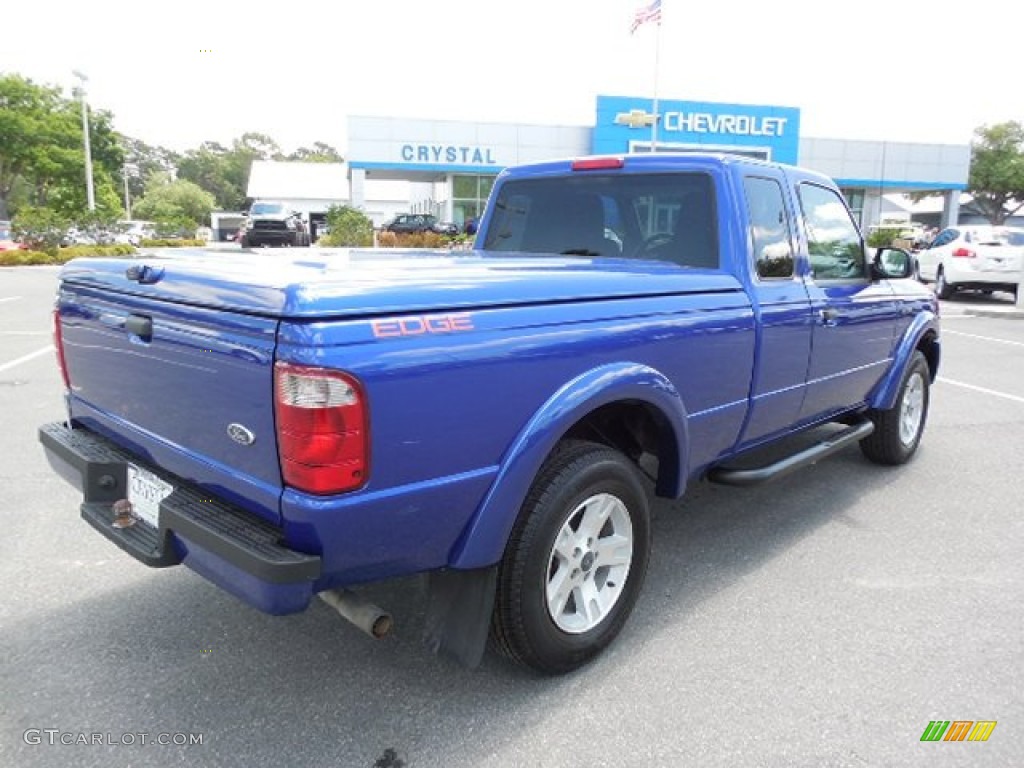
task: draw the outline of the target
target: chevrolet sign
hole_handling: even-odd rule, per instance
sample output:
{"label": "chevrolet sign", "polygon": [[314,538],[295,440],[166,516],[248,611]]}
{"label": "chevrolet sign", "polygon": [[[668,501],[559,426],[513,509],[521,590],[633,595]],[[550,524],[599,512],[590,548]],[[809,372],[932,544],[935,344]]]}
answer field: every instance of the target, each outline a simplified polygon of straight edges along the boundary
{"label": "chevrolet sign", "polygon": [[635,109],[617,114],[613,122],[618,125],[623,125],[633,129],[653,126],[657,121],[657,115],[645,111],[641,109]]}

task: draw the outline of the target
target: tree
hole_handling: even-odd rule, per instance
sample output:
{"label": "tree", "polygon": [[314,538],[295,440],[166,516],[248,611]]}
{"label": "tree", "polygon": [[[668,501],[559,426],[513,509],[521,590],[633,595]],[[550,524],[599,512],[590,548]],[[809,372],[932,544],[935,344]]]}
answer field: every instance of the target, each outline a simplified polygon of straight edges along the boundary
{"label": "tree", "polygon": [[181,159],[179,154],[169,149],[159,146],[152,146],[141,140],[123,135],[118,135],[117,139],[123,151],[124,163],[116,178],[119,189],[123,195],[126,172],[130,199],[138,201],[144,194],[146,185],[149,179],[155,175],[173,173]]}
{"label": "tree", "polygon": [[208,223],[210,214],[215,206],[214,197],[194,183],[183,179],[173,180],[166,176],[156,176],[151,182],[143,198],[133,207],[138,218],[158,222],[175,222],[186,220],[197,226]]}
{"label": "tree", "polygon": [[9,218],[8,199],[19,180],[29,178],[39,163],[41,155],[46,154],[46,143],[49,137],[49,118],[59,104],[60,96],[58,89],[36,85],[31,81],[18,75],[5,75],[0,78],[0,218]]}
{"label": "tree", "polygon": [[[77,101],[64,98],[58,88],[38,85],[18,75],[0,76],[0,217],[8,217],[13,194],[18,205],[52,207],[68,218],[77,218],[86,212],[86,177],[80,106]],[[115,219],[120,212],[120,202],[115,182],[122,160],[121,150],[112,128],[112,116],[103,110],[89,113],[89,130],[97,213],[102,217]]]}
{"label": "tree", "polygon": [[247,170],[242,174],[238,173],[237,164],[230,152],[220,144],[206,142],[197,149],[187,151],[178,163],[178,172],[179,178],[193,182],[213,196],[219,208],[225,210],[238,210],[244,205],[245,191],[244,185],[247,180]]}
{"label": "tree", "polygon": [[234,142],[233,149],[237,153],[248,154],[252,159],[269,160],[284,160],[280,147],[273,139],[266,135],[256,132],[247,132]]}
{"label": "tree", "polygon": [[289,161],[315,162],[326,163],[339,163],[343,162],[343,158],[339,152],[333,147],[325,143],[317,141],[313,144],[311,148],[301,147],[287,157]]}
{"label": "tree", "polygon": [[214,196],[217,206],[224,210],[239,210],[244,208],[251,165],[254,160],[284,160],[280,148],[274,140],[264,134],[248,132],[233,141],[231,149],[214,142],[206,142],[196,149],[187,151],[177,167],[179,177],[193,182]]}
{"label": "tree", "polygon": [[975,131],[976,138],[972,145],[972,156],[967,190],[973,198],[973,205],[994,225],[1002,225],[1006,219],[1024,207],[1024,126],[1016,120],[991,126],[983,126]]}

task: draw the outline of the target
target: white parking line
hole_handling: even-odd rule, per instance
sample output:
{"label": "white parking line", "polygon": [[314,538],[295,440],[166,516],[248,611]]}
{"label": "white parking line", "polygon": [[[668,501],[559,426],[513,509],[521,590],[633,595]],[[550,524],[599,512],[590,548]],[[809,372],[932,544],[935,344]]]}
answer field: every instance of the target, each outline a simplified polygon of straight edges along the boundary
{"label": "white parking line", "polygon": [[949,379],[940,377],[937,382],[947,384],[982,393],[1024,404],[1024,397],[1001,392],[994,390]]}
{"label": "white parking line", "polygon": [[15,367],[20,364],[32,360],[45,354],[52,353],[54,349],[53,345],[48,345],[48,346],[12,361],[6,363],[0,364],[0,372],[2,372]]}
{"label": "white parking line", "polygon": [[0,298],[0,303],[18,300],[22,298],[21,296],[12,296],[10,297],[4,297]]}
{"label": "white parking line", "polygon": [[1013,341],[980,335],[953,331],[944,331],[945,334],[970,338],[1020,347],[1024,347],[1024,342]]}

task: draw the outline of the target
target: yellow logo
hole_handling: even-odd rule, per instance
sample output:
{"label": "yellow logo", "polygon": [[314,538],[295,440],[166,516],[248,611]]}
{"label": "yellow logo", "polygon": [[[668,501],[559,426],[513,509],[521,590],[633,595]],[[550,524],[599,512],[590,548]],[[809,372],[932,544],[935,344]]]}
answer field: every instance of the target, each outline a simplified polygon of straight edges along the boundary
{"label": "yellow logo", "polygon": [[640,109],[636,109],[617,114],[614,120],[615,124],[620,125],[624,125],[630,128],[640,128],[653,126],[657,122],[658,116]]}

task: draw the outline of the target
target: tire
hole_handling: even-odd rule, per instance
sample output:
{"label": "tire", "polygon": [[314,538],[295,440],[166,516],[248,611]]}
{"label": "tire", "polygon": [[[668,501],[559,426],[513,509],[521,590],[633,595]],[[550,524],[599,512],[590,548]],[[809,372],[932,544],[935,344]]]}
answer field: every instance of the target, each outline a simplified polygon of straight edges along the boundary
{"label": "tire", "polygon": [[[525,499],[499,567],[491,636],[496,648],[511,660],[545,674],[564,674],[580,667],[598,655],[619,633],[636,603],[644,578],[650,554],[650,526],[648,500],[637,469],[619,452],[599,444],[567,440],[544,464]],[[589,606],[579,605],[588,596]]]}
{"label": "tire", "polygon": [[949,284],[946,280],[943,268],[940,266],[938,269],[936,279],[936,294],[941,299],[948,299],[952,297],[956,291],[955,285]]}
{"label": "tire", "polygon": [[860,442],[862,453],[873,462],[885,465],[898,465],[907,462],[916,452],[924,430],[930,401],[930,371],[925,356],[919,351],[915,351],[901,381],[900,389],[894,408],[887,410],[870,410],[867,415],[875,424],[875,431]]}

